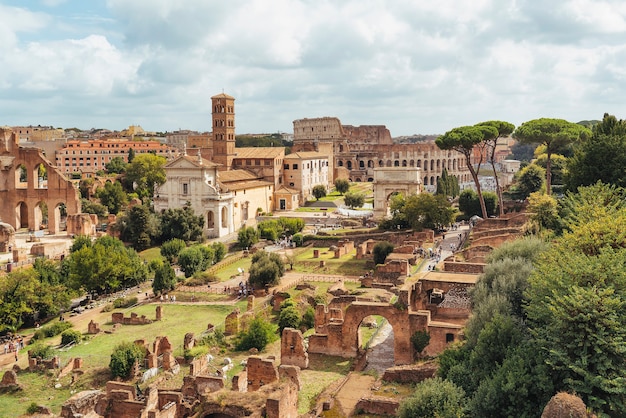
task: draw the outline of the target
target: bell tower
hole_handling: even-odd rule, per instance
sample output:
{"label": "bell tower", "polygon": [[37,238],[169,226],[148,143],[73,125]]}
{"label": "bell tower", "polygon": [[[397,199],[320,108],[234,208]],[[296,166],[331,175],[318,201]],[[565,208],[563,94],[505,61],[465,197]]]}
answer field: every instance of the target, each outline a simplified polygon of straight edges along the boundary
{"label": "bell tower", "polygon": [[232,165],[232,161],[235,156],[235,124],[234,97],[222,93],[212,97],[212,127],[213,149],[213,158],[215,162],[223,165],[223,169],[230,169]]}

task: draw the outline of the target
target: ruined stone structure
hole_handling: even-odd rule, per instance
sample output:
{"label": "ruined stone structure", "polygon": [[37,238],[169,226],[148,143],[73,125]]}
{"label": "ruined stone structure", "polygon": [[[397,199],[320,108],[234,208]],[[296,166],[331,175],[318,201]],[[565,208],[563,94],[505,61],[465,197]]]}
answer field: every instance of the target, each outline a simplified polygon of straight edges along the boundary
{"label": "ruined stone structure", "polygon": [[413,144],[394,144],[389,131],[385,126],[378,125],[358,126],[342,125],[339,119],[335,117],[298,119],[293,122],[294,130],[294,145],[291,151],[316,151],[329,156],[329,176],[333,175],[331,182],[339,176],[345,177],[352,181],[374,181],[374,167],[400,167],[421,169],[424,187],[434,188],[445,167],[449,174],[457,177],[460,183],[472,181],[463,156],[458,152],[440,150],[433,141],[426,141]]}
{"label": "ruined stone structure", "polygon": [[[0,128],[0,199],[3,203],[0,207],[0,219],[10,225],[15,229],[26,228],[32,231],[37,231],[45,227],[53,234],[59,233],[61,228],[61,214],[63,207],[68,215],[80,213],[81,209],[78,191],[56,166],[45,157],[39,149],[33,148],[25,148],[18,145],[19,138],[9,127]],[[48,218],[44,219],[42,208],[44,203],[48,209]]]}
{"label": "ruined stone structure", "polygon": [[307,351],[304,343],[304,339],[300,330],[289,328],[285,328],[282,333],[281,340],[281,364],[286,365],[292,365],[297,366],[302,369],[308,368],[309,360]]}
{"label": "ruined stone structure", "polygon": [[98,334],[101,330],[99,324],[91,320],[88,325],[88,329],[87,334],[94,335],[94,334]]}
{"label": "ruined stone structure", "polygon": [[15,246],[15,229],[10,225],[4,222],[0,222],[0,252],[10,252]]}
{"label": "ruined stone structure", "polygon": [[421,171],[419,168],[411,167],[380,167],[374,169],[374,216],[380,218],[386,216],[388,211],[388,202],[391,196],[397,193],[401,193],[405,196],[422,193]]}
{"label": "ruined stone structure", "polygon": [[429,332],[431,337],[430,343],[423,352],[427,355],[435,355],[443,351],[448,344],[460,339],[464,325],[470,313],[469,299],[467,295],[468,289],[474,285],[478,275],[442,273],[429,272],[415,284],[398,290],[398,301],[394,304],[375,302],[356,301],[348,297],[336,298],[327,306],[320,305],[316,306],[315,325],[315,333],[309,337],[308,353],[321,353],[346,357],[356,357],[358,353],[358,328],[365,318],[371,315],[382,315],[393,328],[394,338],[394,364],[398,365],[411,364],[416,354],[410,339],[415,332],[421,330]]}
{"label": "ruined stone structure", "polygon": [[148,319],[145,315],[138,316],[136,313],[132,312],[129,317],[125,317],[123,312],[115,312],[111,314],[112,318],[112,324],[135,325],[143,325],[152,323],[152,320]]}

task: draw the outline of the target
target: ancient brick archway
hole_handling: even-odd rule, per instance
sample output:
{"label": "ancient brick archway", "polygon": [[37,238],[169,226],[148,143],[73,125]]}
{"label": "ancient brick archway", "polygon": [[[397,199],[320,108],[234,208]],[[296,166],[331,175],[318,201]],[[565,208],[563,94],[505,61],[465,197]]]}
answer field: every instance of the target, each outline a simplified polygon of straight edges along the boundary
{"label": "ancient brick archway", "polygon": [[44,203],[48,210],[48,229],[50,233],[58,233],[60,229],[60,218],[56,212],[60,205],[64,204],[67,215],[79,214],[81,210],[80,202],[77,189],[73,185],[50,161],[46,159],[39,149],[19,147],[17,135],[8,127],[0,128],[0,198],[3,203],[0,207],[0,219],[17,229],[26,227],[30,230],[35,231],[40,229],[42,217],[41,211]]}
{"label": "ancient brick archway", "polygon": [[358,328],[365,317],[372,315],[378,315],[384,317],[393,328],[394,336],[394,358],[396,364],[410,364],[413,360],[413,350],[410,341],[411,331],[407,311],[398,310],[395,306],[384,303],[356,302],[350,305],[346,310],[342,328],[343,346],[356,355],[358,351],[359,344],[358,339]]}

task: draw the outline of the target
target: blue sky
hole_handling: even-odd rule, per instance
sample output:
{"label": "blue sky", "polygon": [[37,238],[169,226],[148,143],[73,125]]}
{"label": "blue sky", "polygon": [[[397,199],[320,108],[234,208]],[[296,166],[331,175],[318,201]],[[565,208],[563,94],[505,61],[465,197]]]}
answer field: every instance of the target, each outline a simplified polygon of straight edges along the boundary
{"label": "blue sky", "polygon": [[539,117],[558,117],[573,121],[602,118],[604,111],[626,119],[626,4],[621,1],[571,0],[540,2],[533,0],[342,0],[38,0],[0,0],[0,124],[12,125],[37,124],[66,127],[122,129],[136,123],[151,131],[169,131],[179,129],[210,130],[210,96],[224,91],[236,98],[237,133],[292,132],[294,119],[333,116],[350,125],[387,125],[393,136],[442,133],[454,127],[492,119],[506,120],[516,124]]}

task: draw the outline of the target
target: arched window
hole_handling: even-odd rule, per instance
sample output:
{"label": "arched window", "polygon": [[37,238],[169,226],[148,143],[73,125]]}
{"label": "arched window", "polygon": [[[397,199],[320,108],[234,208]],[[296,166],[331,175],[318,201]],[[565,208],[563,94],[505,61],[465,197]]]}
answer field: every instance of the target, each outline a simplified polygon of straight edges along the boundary
{"label": "arched window", "polygon": [[214,228],[214,215],[213,211],[209,211],[207,214],[207,227],[210,229]]}
{"label": "arched window", "polygon": [[399,160],[395,160],[394,162],[394,166],[397,167],[401,166],[400,165],[400,164]]}
{"label": "arched window", "polygon": [[407,160],[403,160],[402,163],[402,167],[407,167]]}

